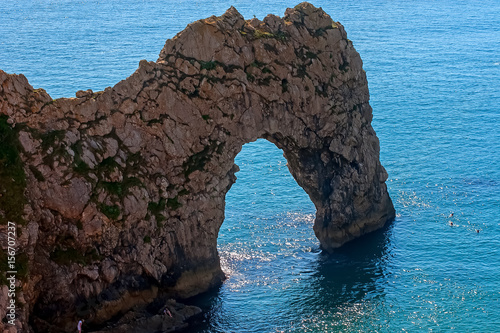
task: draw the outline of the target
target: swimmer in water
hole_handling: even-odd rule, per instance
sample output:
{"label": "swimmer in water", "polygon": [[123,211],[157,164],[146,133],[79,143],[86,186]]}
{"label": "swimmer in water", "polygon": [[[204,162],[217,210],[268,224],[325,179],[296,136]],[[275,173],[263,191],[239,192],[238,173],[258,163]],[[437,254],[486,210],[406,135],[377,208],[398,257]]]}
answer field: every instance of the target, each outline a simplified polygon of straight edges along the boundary
{"label": "swimmer in water", "polygon": [[454,216],[454,213],[451,213],[448,217],[450,218]]}
{"label": "swimmer in water", "polygon": [[449,225],[452,226],[454,225],[452,221],[449,221]]}

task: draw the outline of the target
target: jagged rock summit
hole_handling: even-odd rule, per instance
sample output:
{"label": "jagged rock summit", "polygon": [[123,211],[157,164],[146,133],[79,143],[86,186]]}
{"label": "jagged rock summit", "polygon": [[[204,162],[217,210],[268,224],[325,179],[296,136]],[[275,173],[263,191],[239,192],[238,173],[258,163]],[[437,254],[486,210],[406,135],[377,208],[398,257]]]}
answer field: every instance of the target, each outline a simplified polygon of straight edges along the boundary
{"label": "jagged rock summit", "polygon": [[[33,89],[23,75],[10,75],[0,70],[0,219],[3,238],[9,221],[17,222],[19,250],[17,257],[19,265],[18,326],[19,331],[55,332],[73,329],[76,318],[85,317],[87,325],[96,327],[140,304],[147,304],[162,296],[187,297],[204,291],[223,280],[216,246],[218,231],[224,219],[225,195],[236,179],[234,159],[244,144],[264,137],[284,151],[291,174],[310,197],[317,210],[314,230],[324,250],[329,251],[351,240],[381,227],[396,214],[384,183],[388,175],[379,162],[379,142],[371,125],[372,115],[366,78],[360,57],[347,37],[342,25],[334,21],[320,8],[303,3],[292,9],[287,9],[283,18],[269,14],[263,21],[256,19],[246,20],[232,7],[222,16],[196,21],[166,43],[156,62],[141,61],[137,70],[128,78],[101,92],[78,91],[75,98],[52,99],[43,89]],[[0,317],[5,315],[7,286],[3,286],[0,302]]]}

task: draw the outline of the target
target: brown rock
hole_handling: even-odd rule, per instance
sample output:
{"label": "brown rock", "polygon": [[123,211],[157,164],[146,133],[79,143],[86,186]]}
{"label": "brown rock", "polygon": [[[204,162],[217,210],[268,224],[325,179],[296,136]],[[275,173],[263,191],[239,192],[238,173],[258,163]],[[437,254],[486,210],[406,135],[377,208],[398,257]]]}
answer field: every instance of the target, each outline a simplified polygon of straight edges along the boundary
{"label": "brown rock", "polygon": [[76,95],[77,98],[81,98],[88,97],[92,96],[93,92],[91,89],[89,89],[85,91],[81,90],[77,91],[75,95]]}
{"label": "brown rock", "polygon": [[80,217],[83,211],[83,210],[90,198],[90,186],[82,178],[73,178],[66,184],[62,185],[57,183],[53,183],[44,192],[44,205],[48,208],[56,211],[66,218],[75,219]]}

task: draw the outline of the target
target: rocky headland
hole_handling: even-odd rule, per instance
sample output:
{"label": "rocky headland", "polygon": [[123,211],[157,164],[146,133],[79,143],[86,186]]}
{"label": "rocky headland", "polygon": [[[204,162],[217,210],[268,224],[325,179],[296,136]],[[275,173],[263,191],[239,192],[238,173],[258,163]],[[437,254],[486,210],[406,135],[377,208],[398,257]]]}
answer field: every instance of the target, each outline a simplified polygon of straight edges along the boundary
{"label": "rocky headland", "polygon": [[[86,325],[107,331],[134,331],[129,324],[140,321],[140,309],[163,299],[193,296],[221,283],[224,277],[217,252],[217,234],[224,219],[225,195],[236,180],[234,159],[244,144],[263,137],[284,151],[291,174],[307,193],[317,209],[314,230],[324,251],[330,251],[357,237],[380,228],[396,215],[385,184],[388,175],[379,160],[379,142],[371,125],[372,116],[367,82],[361,59],[341,24],[333,21],[322,9],[303,3],[286,11],[283,18],[269,14],[263,21],[257,19],[245,20],[232,6],[224,15],[197,21],[166,42],[156,62],[140,61],[138,69],[128,78],[101,92],[78,91],[75,98],[52,99],[43,89],[34,89],[23,75],[0,73],[0,230],[2,281],[0,296],[0,317],[5,318],[8,302],[8,283],[3,274],[6,270],[8,221],[17,224],[17,259],[16,327],[2,322],[0,327],[9,332],[56,332],[73,331],[79,318],[86,318]],[[184,319],[199,311],[173,303],[169,305],[181,321],[169,326],[153,315],[147,318],[159,325],[156,330],[168,331],[184,324]],[[109,327],[112,317],[117,326]]]}

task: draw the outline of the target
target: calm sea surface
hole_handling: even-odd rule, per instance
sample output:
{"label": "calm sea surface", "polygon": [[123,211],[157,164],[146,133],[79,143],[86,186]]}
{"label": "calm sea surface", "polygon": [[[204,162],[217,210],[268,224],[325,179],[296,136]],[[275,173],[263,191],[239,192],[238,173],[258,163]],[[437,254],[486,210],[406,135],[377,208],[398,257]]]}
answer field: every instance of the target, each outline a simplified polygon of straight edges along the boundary
{"label": "calm sea surface", "polygon": [[[315,209],[308,197],[290,175],[281,151],[263,139],[246,145],[235,161],[241,168],[236,183],[227,195],[226,220],[221,229],[218,245],[227,280],[220,289],[192,300],[207,310],[203,323],[194,332],[496,332],[500,329],[500,0],[463,1],[437,0],[398,1],[378,0],[338,1],[313,1],[343,25],[363,60],[368,77],[374,116],[373,125],[381,141],[381,159],[389,174],[388,186],[398,214],[396,220],[385,229],[351,243],[329,256],[322,254],[312,230]],[[103,90],[132,74],[141,59],[155,61],[165,42],[193,20],[221,14],[232,4],[247,18],[262,18],[268,13],[283,15],[286,7],[293,7],[298,2],[261,0],[224,2],[192,1],[2,1],[0,5],[0,68],[10,73],[24,73],[35,88],[43,87],[54,97],[72,97],[80,89]]]}

